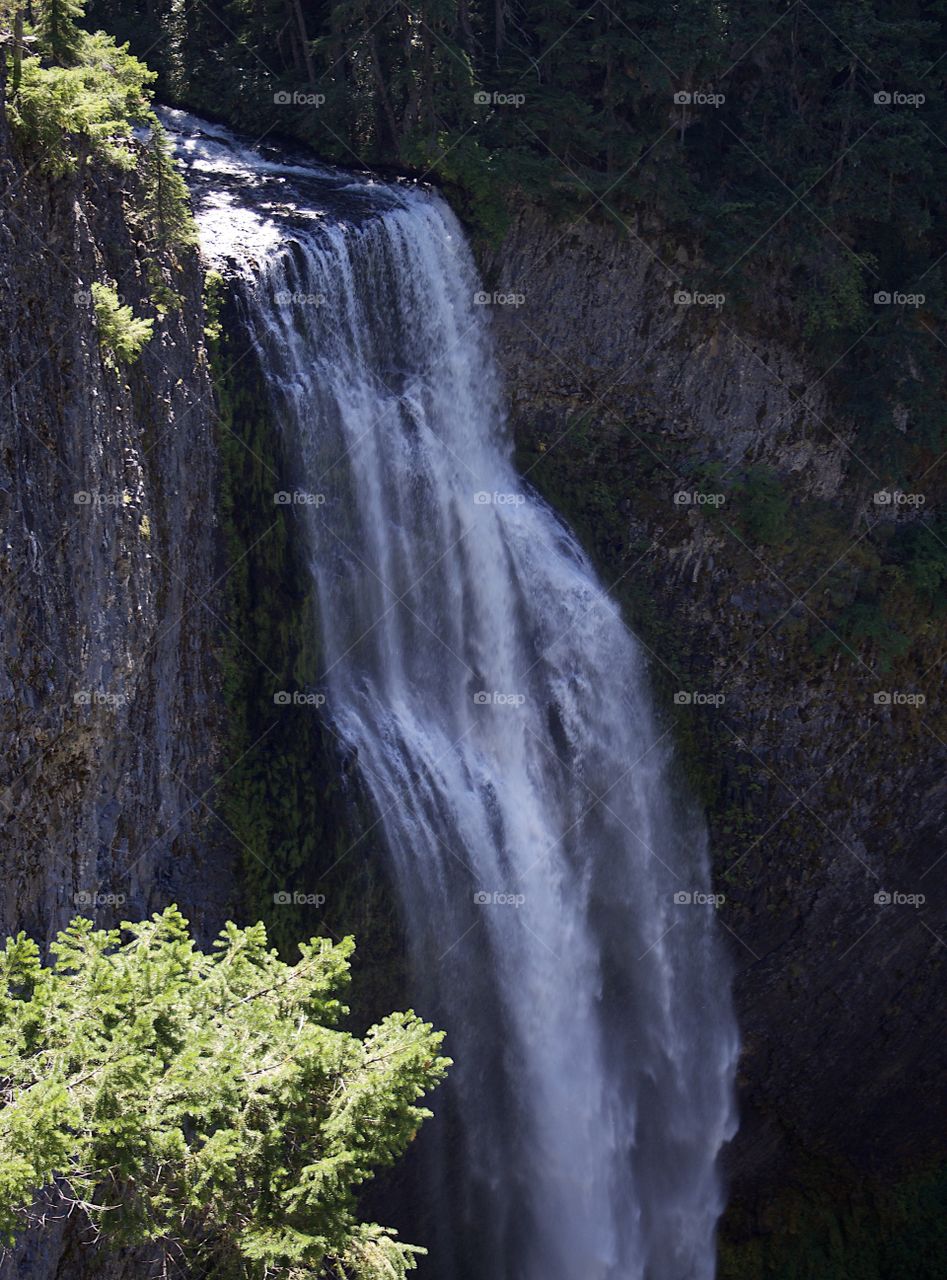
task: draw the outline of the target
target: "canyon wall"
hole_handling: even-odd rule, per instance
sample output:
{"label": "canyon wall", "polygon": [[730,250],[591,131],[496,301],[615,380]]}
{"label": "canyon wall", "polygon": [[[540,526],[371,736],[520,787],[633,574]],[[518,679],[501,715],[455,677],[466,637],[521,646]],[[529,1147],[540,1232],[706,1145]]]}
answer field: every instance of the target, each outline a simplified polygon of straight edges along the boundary
{"label": "canyon wall", "polygon": [[[942,696],[945,626],[922,618],[903,653],[893,656],[839,632],[838,605],[874,567],[866,548],[871,525],[919,518],[917,504],[874,501],[882,486],[845,416],[829,400],[822,368],[805,367],[792,346],[739,310],[694,288],[698,265],[643,230],[581,219],[571,226],[526,207],[515,218],[501,245],[482,252],[486,294],[506,375],[519,461],[528,478],[578,529],[652,657],[652,670],[689,776],[708,810],[721,921],[733,954],[743,1050],[739,1084],[742,1126],[728,1159],[740,1234],[756,1231],[775,1190],[801,1185],[824,1197],[821,1180],[891,1179],[934,1156],[945,1119],[936,1084],[945,1067],[944,908],[947,720]],[[926,510],[936,504],[936,471],[927,478]]]}
{"label": "canyon wall", "polygon": [[[200,263],[194,250],[179,256],[147,248],[135,227],[136,174],[127,174],[124,193],[84,163],[73,176],[52,179],[13,146],[0,119],[0,382],[0,885],[0,926],[5,934],[23,928],[42,942],[79,913],[106,927],[177,901],[205,939],[233,908],[232,841],[216,817],[215,762],[221,715],[214,649],[219,642],[217,578],[225,571],[216,530],[218,456],[212,388],[203,343]],[[115,370],[101,352],[90,285],[110,281],[136,314],[154,317],[154,333],[135,365]],[[105,1274],[83,1239],[64,1236],[61,1219],[40,1235],[28,1235],[0,1270],[4,1276]],[[152,301],[158,283],[171,303],[163,316]]]}

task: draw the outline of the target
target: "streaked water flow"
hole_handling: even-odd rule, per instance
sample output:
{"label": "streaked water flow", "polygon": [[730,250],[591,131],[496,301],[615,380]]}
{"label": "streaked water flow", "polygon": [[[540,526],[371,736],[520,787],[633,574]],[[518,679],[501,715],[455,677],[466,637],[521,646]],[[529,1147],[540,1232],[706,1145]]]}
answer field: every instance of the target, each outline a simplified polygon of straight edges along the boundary
{"label": "streaked water flow", "polygon": [[411,940],[413,997],[417,1009],[446,1027],[455,1067],[422,1143],[433,1237],[422,1273],[443,1280],[707,1280],[714,1275],[714,1229],[723,1204],[716,1156],[734,1127],[731,1093],[737,1041],[712,907],[698,900],[709,891],[704,832],[670,780],[668,736],[653,716],[642,654],[570,532],[516,474],[485,311],[473,301],[480,286],[463,233],[446,204],[432,193],[261,155],[189,117],[169,113],[196,197],[206,250],[237,266],[249,324],[280,425],[310,501],[293,508],[316,586],[327,704],[334,730],[352,748],[384,831]]}

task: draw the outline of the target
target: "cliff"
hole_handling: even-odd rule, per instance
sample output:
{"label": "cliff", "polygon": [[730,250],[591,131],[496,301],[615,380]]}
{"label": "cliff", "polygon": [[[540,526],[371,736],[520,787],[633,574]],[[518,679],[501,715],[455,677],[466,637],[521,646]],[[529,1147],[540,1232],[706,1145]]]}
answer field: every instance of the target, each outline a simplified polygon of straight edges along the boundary
{"label": "cliff", "polygon": [[[181,256],[146,249],[135,226],[136,173],[129,173],[121,190],[88,164],[67,179],[45,178],[36,157],[15,149],[0,117],[0,353],[0,510],[3,514],[0,571],[0,927],[46,940],[77,913],[108,926],[177,901],[205,937],[222,923],[234,891],[226,833],[215,817],[215,751],[221,715],[214,652],[219,633],[217,579],[225,570],[216,530],[218,469],[212,389],[203,349],[200,265],[193,250]],[[135,364],[118,372],[102,359],[90,285],[111,280],[136,313],[154,318],[154,335]],[[82,1274],[79,1258],[92,1252],[74,1240],[60,1258],[61,1221],[39,1240],[27,1238],[3,1275]],[[157,284],[169,305],[163,315],[153,303]]]}
{"label": "cliff", "polygon": [[922,616],[900,655],[842,632],[839,611],[874,567],[866,550],[870,529],[916,520],[919,504],[872,501],[881,485],[860,450],[853,425],[827,396],[823,370],[805,366],[793,345],[720,299],[694,301],[697,265],[644,231],[582,220],[569,227],[528,208],[519,212],[502,243],[482,255],[500,356],[505,367],[518,452],[525,475],[579,528],[647,651],[688,771],[708,810],[717,888],[727,896],[719,915],[733,953],[743,1052],[739,1081],[741,1129],[728,1158],[734,1203],[726,1229],[738,1242],[773,1227],[772,1204],[798,1194],[810,1219],[822,1212],[828,1180],[839,1196],[925,1168],[936,1153],[944,1117],[935,1082],[945,1067],[945,1010],[934,997],[944,980],[945,777],[944,626]]}

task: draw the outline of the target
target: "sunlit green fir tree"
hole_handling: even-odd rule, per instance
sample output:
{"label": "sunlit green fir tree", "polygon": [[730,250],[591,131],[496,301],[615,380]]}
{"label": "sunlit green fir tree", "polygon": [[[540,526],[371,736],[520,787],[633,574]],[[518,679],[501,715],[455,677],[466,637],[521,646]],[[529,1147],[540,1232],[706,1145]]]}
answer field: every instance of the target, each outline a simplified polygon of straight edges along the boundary
{"label": "sunlit green fir tree", "polygon": [[36,944],[21,934],[0,950],[0,1230],[10,1242],[45,1211],[34,1207],[38,1192],[85,1218],[106,1246],[145,1244],[199,1274],[245,1280],[338,1276],[392,1280],[413,1269],[417,1251],[380,1226],[360,1221],[356,1196],[368,1178],[400,1157],[428,1112],[418,1102],[441,1079],[449,1062],[438,1053],[442,1036],[411,1013],[389,1015],[361,1038],[339,1029],[352,945],[318,938],[300,946],[300,962],[285,964],[269,946],[263,925],[241,929],[229,923],[209,953],[198,950],[178,909],[171,908],[145,922],[102,931],[80,917],[56,938],[49,967],[42,964]]}

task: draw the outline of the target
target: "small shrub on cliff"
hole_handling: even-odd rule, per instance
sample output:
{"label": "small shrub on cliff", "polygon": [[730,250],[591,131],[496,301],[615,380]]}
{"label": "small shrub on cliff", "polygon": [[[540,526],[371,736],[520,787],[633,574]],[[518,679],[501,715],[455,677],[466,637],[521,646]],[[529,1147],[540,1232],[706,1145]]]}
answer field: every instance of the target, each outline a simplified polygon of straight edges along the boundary
{"label": "small shrub on cliff", "polygon": [[734,501],[746,536],[750,542],[770,546],[776,546],[786,541],[791,531],[789,518],[790,504],[784,485],[777,474],[764,467],[753,467],[734,487]]}
{"label": "small shrub on cliff", "polygon": [[108,363],[114,367],[132,363],[136,360],[144,345],[152,337],[154,321],[150,318],[136,317],[130,306],[122,304],[114,288],[98,282],[93,284],[91,289],[101,348]]}
{"label": "small shrub on cliff", "polygon": [[947,521],[942,517],[931,522],[914,524],[905,529],[901,537],[899,549],[909,583],[926,600],[943,610],[944,602],[943,586],[947,579]]}
{"label": "small shrub on cliff", "polygon": [[217,343],[223,335],[223,328],[221,314],[223,303],[225,283],[222,275],[214,270],[209,270],[205,273],[204,282],[204,294],[203,298],[205,319],[204,334],[209,343]]}
{"label": "small shrub on cliff", "polygon": [[[429,1112],[416,1104],[450,1065],[438,1052],[442,1036],[412,1014],[390,1014],[360,1038],[338,1029],[353,943],[316,938],[300,946],[300,963],[286,965],[269,946],[262,923],[242,930],[228,923],[209,954],[196,949],[182,915],[173,907],[147,921],[102,931],[80,917],[58,936],[49,968],[41,964],[38,947],[21,933],[0,951],[0,1230],[8,1240],[49,1211],[49,1199],[84,1217],[107,1243],[157,1246],[167,1268],[175,1260],[197,1274],[248,1280],[344,1275],[369,1280],[394,1280],[415,1267],[416,1248],[396,1241],[390,1231],[358,1220],[355,1196],[360,1185],[399,1157]],[[47,1204],[35,1209],[34,1198],[45,1187]]]}

